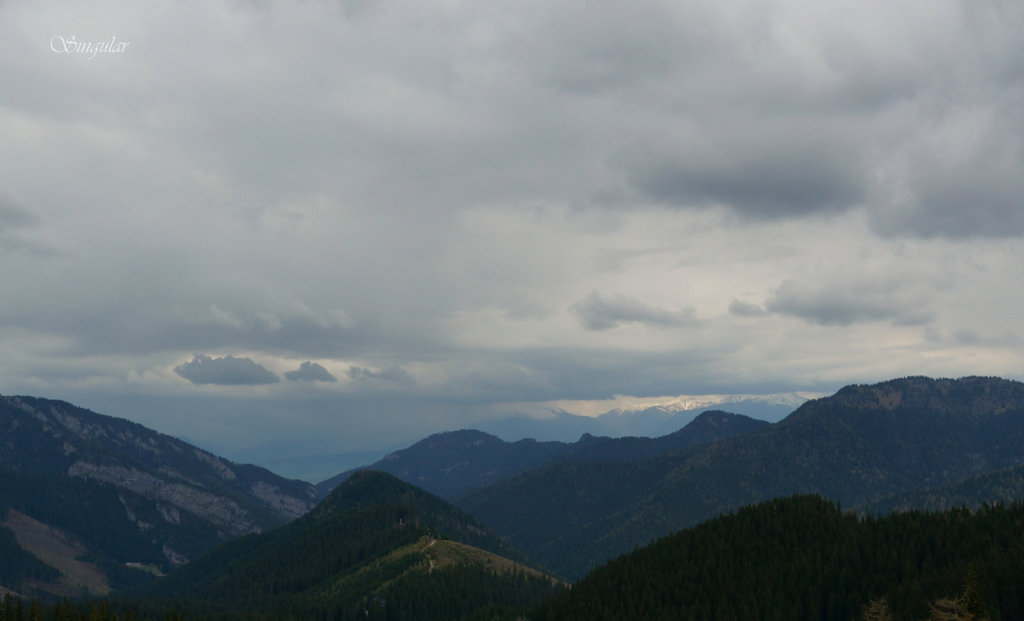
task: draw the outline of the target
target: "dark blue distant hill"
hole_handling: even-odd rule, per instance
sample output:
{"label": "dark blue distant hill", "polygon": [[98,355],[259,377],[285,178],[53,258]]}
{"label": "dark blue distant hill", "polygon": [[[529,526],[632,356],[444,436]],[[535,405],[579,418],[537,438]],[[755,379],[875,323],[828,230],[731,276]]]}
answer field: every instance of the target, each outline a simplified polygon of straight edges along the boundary
{"label": "dark blue distant hill", "polygon": [[[390,454],[365,468],[389,473],[447,499],[456,499],[475,489],[506,479],[516,474],[553,461],[634,461],[766,427],[768,423],[743,416],[717,411],[710,411],[700,415],[680,430],[658,438],[627,437],[623,438],[595,437],[585,433],[577,442],[540,442],[530,439],[509,442],[477,430],[464,430],[435,434],[404,449]],[[321,498],[351,474],[354,469],[317,484]]]}

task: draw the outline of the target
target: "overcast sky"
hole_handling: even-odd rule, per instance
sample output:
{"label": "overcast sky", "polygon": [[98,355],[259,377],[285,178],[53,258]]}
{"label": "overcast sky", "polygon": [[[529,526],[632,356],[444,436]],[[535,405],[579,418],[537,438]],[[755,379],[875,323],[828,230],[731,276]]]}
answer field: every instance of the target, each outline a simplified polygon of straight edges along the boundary
{"label": "overcast sky", "polygon": [[373,448],[511,412],[624,396],[820,391],[907,375],[1024,377],[1024,4],[1016,0],[829,1],[741,0],[536,1],[266,0],[53,2],[0,0],[0,393],[61,398],[236,454],[253,447],[304,443],[338,451]]}

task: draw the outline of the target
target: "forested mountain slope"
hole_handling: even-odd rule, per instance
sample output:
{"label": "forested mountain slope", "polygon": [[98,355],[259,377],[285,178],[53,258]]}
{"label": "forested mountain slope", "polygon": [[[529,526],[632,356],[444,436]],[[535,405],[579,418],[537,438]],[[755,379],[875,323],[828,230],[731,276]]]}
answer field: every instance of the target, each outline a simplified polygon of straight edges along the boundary
{"label": "forested mountain slope", "polygon": [[939,511],[951,508],[962,507],[975,509],[997,500],[1024,499],[1024,464],[1005,469],[970,477],[945,486],[931,487],[895,493],[853,508],[859,513],[874,515],[882,515],[898,511],[918,510]]}
{"label": "forested mountain slope", "polygon": [[[961,618],[1024,619],[1024,504],[990,506],[973,513],[959,508],[940,513],[911,512],[863,519],[817,496],[796,496],[749,506],[662,539],[600,567],[568,591],[549,599],[533,617],[536,621],[553,620],[714,619],[813,620]],[[946,599],[951,607],[977,616],[930,617],[935,602]]]}
{"label": "forested mountain slope", "polygon": [[1001,470],[1024,461],[1024,384],[996,378],[932,379],[915,376],[868,386],[850,386],[829,397],[807,402],[786,419],[761,430],[665,456],[628,463],[597,462],[547,465],[468,495],[458,503],[507,538],[510,543],[565,577],[579,576],[606,559],[656,538],[747,504],[796,493],[812,493],[839,500],[846,506],[859,505],[898,492],[948,485],[971,476]]}

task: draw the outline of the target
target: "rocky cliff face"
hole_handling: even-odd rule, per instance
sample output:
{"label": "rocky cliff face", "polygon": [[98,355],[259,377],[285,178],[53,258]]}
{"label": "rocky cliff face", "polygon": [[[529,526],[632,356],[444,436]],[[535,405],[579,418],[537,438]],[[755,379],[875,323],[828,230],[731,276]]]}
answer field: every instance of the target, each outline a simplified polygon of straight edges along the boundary
{"label": "rocky cliff face", "polygon": [[[311,484],[285,479],[259,467],[230,462],[177,439],[125,420],[101,415],[64,402],[28,397],[0,397],[0,473],[10,484],[0,486],[0,511],[15,508],[39,520],[60,523],[63,529],[73,528],[75,521],[61,513],[91,511],[97,515],[82,514],[82,524],[108,523],[111,529],[120,520],[132,525],[133,532],[123,534],[128,539],[142,537],[148,548],[139,543],[122,546],[144,557],[146,549],[158,550],[166,562],[175,563],[193,557],[220,540],[269,529],[299,517],[312,508],[317,494]],[[125,562],[155,559],[118,557],[125,551],[98,552]],[[31,480],[35,489],[21,489],[18,482]],[[97,542],[104,538],[94,533],[80,536]],[[30,491],[39,498],[23,498]]]}

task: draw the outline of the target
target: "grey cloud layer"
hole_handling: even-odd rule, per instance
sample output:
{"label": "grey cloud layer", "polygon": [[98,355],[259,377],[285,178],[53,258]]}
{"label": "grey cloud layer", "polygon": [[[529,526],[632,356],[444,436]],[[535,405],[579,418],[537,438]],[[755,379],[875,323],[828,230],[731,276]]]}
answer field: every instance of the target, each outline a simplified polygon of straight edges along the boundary
{"label": "grey cloud layer", "polygon": [[679,311],[672,311],[651,306],[633,298],[620,294],[605,296],[593,291],[588,296],[571,306],[571,312],[587,330],[608,330],[624,323],[636,323],[667,327],[691,326],[698,323],[693,309],[689,308]]}
{"label": "grey cloud layer", "polygon": [[174,368],[175,373],[195,384],[242,385],[256,385],[276,383],[280,380],[274,373],[249,358],[228,356],[215,358],[202,354],[196,354],[191,361],[182,364]]}
{"label": "grey cloud layer", "polygon": [[916,325],[923,324],[934,318],[934,313],[928,308],[927,301],[918,287],[908,280],[895,280],[880,276],[878,281],[852,281],[820,283],[810,283],[791,280],[784,281],[764,304],[767,311],[796,316],[816,324],[844,326],[863,321],[890,321],[898,325]]}
{"label": "grey cloud layer", "polygon": [[[303,194],[311,187],[382,205],[457,209],[475,201],[532,197],[590,200],[616,192],[682,208],[724,205],[744,217],[770,220],[866,206],[882,233],[950,236],[1022,234],[1024,223],[1013,208],[1024,187],[1024,124],[1020,99],[1021,9],[1011,3],[815,9],[811,3],[776,7],[756,2],[732,9],[715,3],[640,2],[626,9],[613,3],[558,2],[544,8],[501,3],[486,12],[466,7],[454,12],[365,10],[356,21],[316,1],[297,8],[241,58],[210,63],[207,50],[196,48],[177,61],[167,57],[146,58],[165,77],[157,96],[187,88],[203,95],[180,103],[157,147],[201,150],[216,173],[245,191],[256,209]],[[195,29],[200,42],[243,41],[249,27],[275,10],[274,3],[232,15],[211,9],[207,25],[173,12],[169,28]],[[127,93],[132,117],[153,106],[142,89]],[[316,46],[287,45],[305,29],[315,31]],[[142,32],[159,45],[171,35],[151,25]],[[109,84],[79,85],[98,96]],[[201,71],[187,72],[188,63],[203,63]],[[268,95],[265,85],[273,83],[281,95]],[[408,30],[418,19],[422,28],[411,36]],[[545,163],[553,159],[562,163],[555,172]],[[287,71],[289,66],[306,66],[310,72]]]}
{"label": "grey cloud layer", "polygon": [[[745,391],[827,388],[836,380],[865,381],[864,373],[1000,373],[1021,367],[1014,346],[1024,225],[1024,8],[1021,2],[671,2],[667,0],[454,3],[287,1],[181,3],[98,0],[49,10],[28,2],[0,3],[0,38],[23,53],[0,56],[5,101],[0,111],[0,292],[0,383],[32,392],[54,387],[147,394],[250,394],[222,386],[270,383],[260,392],[283,403],[299,394],[362,401],[348,411],[408,411],[385,400],[416,398],[461,412],[506,401],[605,397],[607,392],[708,393],[739,382]],[[50,38],[86,32],[132,41],[126,53],[88,59],[53,53]],[[865,344],[904,344],[875,367]],[[244,352],[255,359],[204,355],[191,352]]]}

